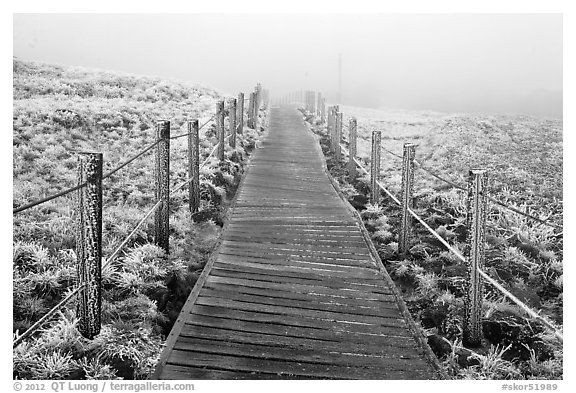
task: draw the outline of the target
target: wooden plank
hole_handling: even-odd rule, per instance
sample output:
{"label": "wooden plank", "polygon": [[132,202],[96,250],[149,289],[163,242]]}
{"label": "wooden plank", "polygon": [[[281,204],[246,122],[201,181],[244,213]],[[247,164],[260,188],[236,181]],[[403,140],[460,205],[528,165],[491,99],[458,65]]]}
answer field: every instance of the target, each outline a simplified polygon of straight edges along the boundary
{"label": "wooden plank", "polygon": [[399,313],[389,309],[388,315],[380,316],[370,316],[347,313],[326,311],[310,309],[301,309],[288,306],[277,305],[257,303],[240,301],[215,297],[209,297],[199,296],[196,303],[202,305],[227,307],[239,310],[254,311],[283,314],[284,315],[300,315],[314,318],[337,321],[343,321],[351,323],[380,324],[382,325],[387,324],[390,326],[404,326],[402,319],[399,319]]}
{"label": "wooden plank", "polygon": [[376,303],[367,303],[363,306],[347,307],[341,303],[325,301],[316,301],[312,298],[305,300],[293,299],[275,296],[267,296],[251,293],[232,292],[221,288],[216,285],[209,287],[205,287],[202,296],[226,299],[232,298],[237,301],[252,303],[263,305],[283,306],[303,310],[309,310],[328,311],[340,314],[359,316],[369,316],[380,317],[384,316],[393,317],[398,315],[395,303],[388,303],[384,302]]}
{"label": "wooden plank", "polygon": [[224,247],[218,252],[222,255],[230,255],[234,256],[267,259],[283,259],[287,261],[291,260],[305,262],[313,262],[354,267],[373,268],[374,264],[368,260],[362,260],[342,258],[338,259],[309,254],[308,256],[303,253],[282,252],[274,250],[270,250],[270,252],[252,252],[248,249]]}
{"label": "wooden plank", "polygon": [[[306,271],[311,273],[313,269],[324,271],[329,271],[331,277],[338,278],[341,274],[352,279],[358,279],[363,278],[364,274],[372,275],[374,270],[370,268],[353,266],[338,264],[338,265],[320,262],[304,261],[297,261],[285,258],[280,259],[276,258],[266,258],[220,254],[217,261],[224,263],[235,264],[242,266],[248,266],[252,265],[255,267],[259,266],[265,269],[274,269],[287,266]],[[361,282],[360,284],[364,285],[367,283]],[[316,274],[319,276],[322,274]]]}
{"label": "wooden plank", "polygon": [[198,326],[188,324],[183,327],[181,336],[178,340],[182,340],[186,337],[207,339],[208,340],[220,341],[224,343],[231,342],[245,344],[256,344],[274,347],[295,349],[300,350],[321,351],[330,353],[334,356],[341,354],[352,354],[376,357],[395,358],[399,358],[406,356],[413,358],[419,358],[419,349],[412,338],[404,338],[402,347],[386,345],[378,346],[370,343],[339,341],[318,340],[304,337],[293,337],[282,335],[268,334],[259,332],[243,331],[222,328],[218,327]]}
{"label": "wooden plank", "polygon": [[289,291],[298,291],[333,295],[338,296],[362,299],[372,299],[375,294],[391,295],[392,291],[386,288],[353,284],[336,279],[330,279],[304,282],[298,279],[293,279],[287,276],[282,282],[275,280],[270,276],[257,276],[250,276],[249,273],[242,273],[235,275],[219,270],[214,270],[212,275],[209,278],[210,282],[216,282],[237,285],[249,286],[258,288],[279,289]]}
{"label": "wooden plank", "polygon": [[416,352],[410,356],[403,356],[396,354],[389,356],[362,356],[310,349],[288,348],[245,343],[226,342],[192,337],[184,337],[176,344],[176,349],[187,351],[188,350],[206,353],[221,354],[244,357],[279,360],[286,360],[310,363],[362,367],[377,367],[390,370],[404,370],[412,367],[425,370],[427,365]]}
{"label": "wooden plank", "polygon": [[[324,320],[302,316],[297,316],[279,315],[252,311],[236,310],[231,308],[212,306],[205,306],[196,304],[192,309],[188,318],[193,318],[193,315],[202,315],[241,320],[246,321],[267,323],[301,327],[310,327],[327,331],[342,332],[351,332],[369,334],[386,334],[389,330],[389,326],[385,326],[378,324],[355,324],[329,320]],[[405,330],[403,334],[411,337],[409,331]]]}
{"label": "wooden plank", "polygon": [[428,370],[409,369],[403,370],[389,370],[378,368],[357,367],[294,362],[278,360],[250,358],[217,354],[210,354],[192,351],[174,350],[171,360],[171,364],[196,367],[203,366],[232,371],[237,370],[244,372],[262,372],[281,375],[311,376],[332,379],[430,379],[430,374]]}
{"label": "wooden plank", "polygon": [[404,328],[392,328],[384,334],[379,335],[375,334],[366,334],[343,331],[329,331],[314,328],[289,326],[282,324],[274,324],[249,321],[244,321],[218,317],[198,315],[195,315],[187,321],[187,325],[192,326],[201,326],[224,329],[239,332],[257,333],[292,338],[300,338],[308,340],[319,340],[327,342],[350,343],[367,345],[368,346],[375,345],[381,347],[392,346],[396,348],[405,347],[413,348],[414,342],[407,340],[407,336],[402,334]]}
{"label": "wooden plank", "polygon": [[284,277],[291,277],[308,279],[312,278],[317,279],[336,278],[347,279],[345,282],[388,288],[383,282],[380,273],[371,269],[336,270],[337,266],[330,266],[326,267],[305,265],[293,265],[292,261],[289,265],[278,263],[270,263],[266,261],[259,263],[246,262],[242,260],[228,261],[218,260],[217,268],[222,269],[240,271],[251,273],[263,274],[280,275]]}
{"label": "wooden plank", "polygon": [[[285,266],[279,263],[262,260],[262,263],[245,262],[241,259],[237,260],[223,260],[219,258],[218,265],[213,274],[215,276],[236,278],[276,283],[305,285],[366,292],[389,293],[389,288],[386,284],[379,281],[373,271],[357,270],[339,271],[343,266],[328,266],[326,270],[314,270],[299,266],[295,268]],[[307,264],[315,267],[319,265]]]}
{"label": "wooden plank", "polygon": [[277,374],[270,374],[258,372],[242,372],[237,370],[231,371],[219,370],[207,368],[204,366],[193,367],[195,366],[183,366],[171,364],[166,364],[163,369],[159,379],[170,380],[257,380],[299,379],[320,379],[320,377],[316,378],[309,376],[310,377],[298,376],[281,376]]}
{"label": "wooden plank", "polygon": [[[358,231],[359,227],[357,223],[353,222],[351,219],[349,223],[344,223],[341,221],[328,220],[313,220],[305,222],[294,222],[291,220],[287,220],[270,223],[266,223],[266,227],[282,229],[287,226],[292,227],[298,227],[304,229],[308,227],[316,227],[325,231],[347,230]],[[251,220],[244,220],[239,224],[234,222],[229,225],[233,228],[239,225],[244,226],[251,224],[256,224],[260,226],[261,222],[260,218],[255,218]]]}
{"label": "wooden plank", "polygon": [[232,297],[234,293],[250,294],[271,297],[281,297],[286,299],[301,300],[323,303],[338,304],[344,308],[349,307],[353,308],[371,306],[377,307],[392,308],[396,307],[395,302],[395,298],[391,295],[381,295],[382,299],[356,299],[339,296],[332,296],[323,294],[305,293],[297,293],[275,289],[268,289],[209,282],[204,285],[206,288],[210,288],[215,290],[226,291],[230,292]]}
{"label": "wooden plank", "polygon": [[334,258],[339,258],[367,260],[370,260],[370,255],[365,246],[363,247],[341,246],[337,243],[326,246],[327,245],[320,245],[313,242],[311,244],[304,246],[297,244],[278,244],[254,242],[243,240],[237,241],[225,237],[223,243],[223,247],[258,250],[275,250],[301,252],[304,255],[318,255],[326,257],[334,256]]}

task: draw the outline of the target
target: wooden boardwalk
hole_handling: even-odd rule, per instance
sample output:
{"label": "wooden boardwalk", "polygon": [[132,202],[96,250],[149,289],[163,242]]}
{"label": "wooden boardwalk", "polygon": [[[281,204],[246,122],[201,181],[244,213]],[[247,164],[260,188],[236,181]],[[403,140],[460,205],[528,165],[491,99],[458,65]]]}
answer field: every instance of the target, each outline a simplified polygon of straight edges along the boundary
{"label": "wooden boardwalk", "polygon": [[168,339],[154,377],[160,379],[280,379],[284,378],[359,379],[440,379],[432,353],[414,333],[413,324],[380,261],[374,257],[354,214],[340,197],[326,174],[324,160],[316,140],[306,128],[301,116],[293,107],[272,108],[269,133],[250,161],[247,173],[240,187],[219,247],[204,269]]}

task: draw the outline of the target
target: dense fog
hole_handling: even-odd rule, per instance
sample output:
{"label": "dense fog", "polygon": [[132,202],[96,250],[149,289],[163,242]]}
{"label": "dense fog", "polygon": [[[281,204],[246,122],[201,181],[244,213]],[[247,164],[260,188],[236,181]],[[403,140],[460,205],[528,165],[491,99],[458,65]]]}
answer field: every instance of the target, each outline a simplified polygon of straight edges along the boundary
{"label": "dense fog", "polygon": [[[519,113],[555,117],[562,117],[562,14],[161,14],[130,14],[118,15],[96,14],[15,14],[14,19],[14,56],[23,59],[120,71],[194,81],[227,92],[247,91],[259,80],[276,96],[295,89],[321,90],[333,103],[338,100],[340,90],[341,103],[358,106],[442,111],[449,112]],[[341,88],[339,82],[339,59],[341,59]]]}

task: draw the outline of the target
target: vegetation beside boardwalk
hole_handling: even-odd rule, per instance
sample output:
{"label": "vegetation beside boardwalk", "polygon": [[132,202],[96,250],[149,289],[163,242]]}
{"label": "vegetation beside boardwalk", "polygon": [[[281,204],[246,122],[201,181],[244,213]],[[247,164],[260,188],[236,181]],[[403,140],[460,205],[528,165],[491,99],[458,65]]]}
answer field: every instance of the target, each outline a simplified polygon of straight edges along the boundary
{"label": "vegetation beside boardwalk", "polygon": [[[384,264],[401,291],[410,311],[422,328],[430,345],[451,377],[466,379],[562,379],[563,347],[549,330],[531,318],[488,284],[484,285],[483,347],[466,349],[461,345],[465,265],[415,221],[408,255],[402,259],[398,253],[398,235],[400,224],[400,209],[385,196],[378,207],[368,202],[370,179],[361,175],[353,184],[349,183],[345,161],[337,162],[330,151],[324,125],[308,116],[318,134],[330,171],[351,203],[360,213]],[[347,136],[347,117],[356,116],[358,120],[358,157],[368,170],[370,163],[370,132],[374,129],[382,130],[382,146],[401,157],[403,143],[418,143],[416,159],[429,169],[464,187],[469,168],[482,167],[489,169],[490,196],[508,205],[561,226],[563,213],[562,180],[562,121],[509,115],[492,116],[450,115],[429,112],[383,111],[342,107],[345,116],[343,135]],[[563,230],[539,224],[490,202],[487,227],[486,272],[505,286],[514,295],[561,328],[563,317]],[[415,212],[460,251],[464,250],[467,236],[466,219],[466,194],[416,168],[414,188]],[[400,196],[402,161],[383,150],[381,181],[394,194]]]}
{"label": "vegetation beside boardwalk", "polygon": [[[171,198],[170,231],[171,253],[167,255],[153,244],[153,218],[149,219],[128,244],[119,258],[103,270],[103,331],[91,342],[77,333],[74,302],[63,308],[60,315],[44,325],[41,331],[14,349],[13,376],[19,379],[131,379],[146,378],[156,365],[164,340],[215,244],[221,229],[223,212],[237,185],[247,157],[264,130],[245,127],[233,151],[227,146],[225,163],[212,158],[201,171],[201,211],[191,219],[186,186]],[[172,136],[187,132],[186,120],[198,118],[201,125],[213,116],[216,101],[225,98],[212,89],[189,83],[14,60],[13,167],[13,204],[15,208],[76,185],[77,151],[100,151],[104,153],[104,173],[108,172],[155,141],[155,126],[158,119],[171,120]],[[13,226],[13,330],[22,333],[70,292],[77,282],[74,229],[75,221],[75,192],[14,215]],[[154,153],[150,152],[103,182],[103,256],[108,256],[125,238],[154,203]],[[171,187],[176,187],[187,179],[187,138],[171,140]],[[200,131],[200,158],[205,157],[218,142],[214,125],[209,124]]]}

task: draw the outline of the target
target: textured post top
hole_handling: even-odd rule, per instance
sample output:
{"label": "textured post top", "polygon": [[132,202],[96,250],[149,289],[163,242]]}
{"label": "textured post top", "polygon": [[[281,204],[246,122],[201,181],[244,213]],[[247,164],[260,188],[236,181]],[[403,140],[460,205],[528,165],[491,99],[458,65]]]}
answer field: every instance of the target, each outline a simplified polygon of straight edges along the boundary
{"label": "textured post top", "polygon": [[484,168],[473,168],[475,169],[470,169],[469,174],[472,175],[482,175],[487,173],[488,171],[488,169]]}
{"label": "textured post top", "polygon": [[77,152],[76,154],[84,156],[91,156],[93,155],[97,157],[95,158],[101,158],[103,157],[103,153],[101,152],[94,152],[80,151],[82,152]]}
{"label": "textured post top", "polygon": [[158,138],[165,139],[170,137],[170,121],[166,120],[157,120]]}

